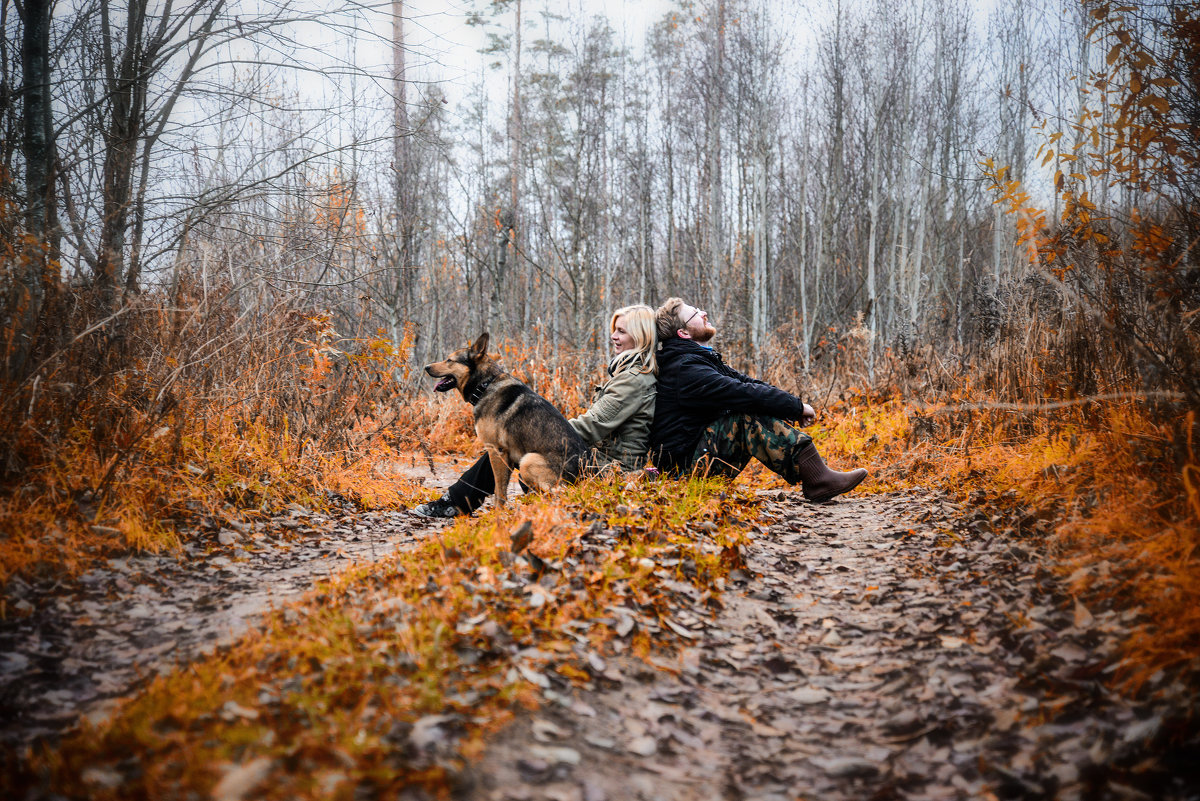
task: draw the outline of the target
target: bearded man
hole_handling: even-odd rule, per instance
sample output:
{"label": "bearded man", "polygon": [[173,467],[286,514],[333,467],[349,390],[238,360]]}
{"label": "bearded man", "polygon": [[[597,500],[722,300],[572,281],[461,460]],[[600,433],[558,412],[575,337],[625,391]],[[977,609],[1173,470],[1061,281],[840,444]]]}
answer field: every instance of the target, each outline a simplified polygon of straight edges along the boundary
{"label": "bearded man", "polygon": [[659,371],[655,411],[650,433],[650,454],[659,468],[676,474],[696,471],[735,477],[754,457],[794,486],[799,483],[807,500],[825,502],[858,486],[868,475],[861,467],[844,473],[827,468],[810,437],[787,421],[797,421],[802,428],[816,420],[813,408],[794,395],[731,369],[709,344],[716,332],[705,311],[672,297],[656,310],[656,326],[661,348],[658,354]]}

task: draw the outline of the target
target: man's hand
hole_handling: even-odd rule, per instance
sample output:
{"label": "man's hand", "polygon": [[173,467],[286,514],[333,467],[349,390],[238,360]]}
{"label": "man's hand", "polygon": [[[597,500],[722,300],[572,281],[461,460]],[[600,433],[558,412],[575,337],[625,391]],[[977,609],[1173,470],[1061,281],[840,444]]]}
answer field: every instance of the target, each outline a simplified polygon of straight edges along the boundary
{"label": "man's hand", "polygon": [[811,406],[806,403],[803,406],[803,413],[800,421],[801,427],[806,427],[813,424],[816,416],[815,411]]}

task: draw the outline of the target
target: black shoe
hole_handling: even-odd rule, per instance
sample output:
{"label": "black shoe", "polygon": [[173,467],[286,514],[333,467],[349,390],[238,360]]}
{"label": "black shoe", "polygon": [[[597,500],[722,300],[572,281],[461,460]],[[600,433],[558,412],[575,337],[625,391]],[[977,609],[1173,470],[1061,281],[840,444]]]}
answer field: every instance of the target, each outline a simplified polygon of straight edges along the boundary
{"label": "black shoe", "polygon": [[448,497],[444,497],[413,507],[410,511],[416,515],[428,518],[453,518],[466,514],[452,503]]}

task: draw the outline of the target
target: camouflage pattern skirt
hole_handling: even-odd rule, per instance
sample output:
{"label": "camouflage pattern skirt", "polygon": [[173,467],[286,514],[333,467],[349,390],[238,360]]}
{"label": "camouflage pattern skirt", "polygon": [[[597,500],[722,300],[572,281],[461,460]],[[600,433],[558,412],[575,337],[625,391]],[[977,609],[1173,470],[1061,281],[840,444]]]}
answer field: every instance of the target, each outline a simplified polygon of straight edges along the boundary
{"label": "camouflage pattern skirt", "polygon": [[734,477],[755,458],[790,483],[797,484],[800,480],[795,468],[796,458],[800,450],[812,442],[811,437],[783,420],[766,416],[742,414],[728,414],[714,421],[703,431],[692,455],[690,472]]}

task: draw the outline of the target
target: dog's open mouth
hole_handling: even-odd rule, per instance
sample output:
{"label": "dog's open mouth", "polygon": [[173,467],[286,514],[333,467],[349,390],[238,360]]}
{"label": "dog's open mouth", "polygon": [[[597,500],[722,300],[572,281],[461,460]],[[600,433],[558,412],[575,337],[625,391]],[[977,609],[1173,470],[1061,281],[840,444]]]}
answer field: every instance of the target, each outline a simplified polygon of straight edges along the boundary
{"label": "dog's open mouth", "polygon": [[434,387],[435,392],[445,392],[454,388],[456,384],[455,380],[452,376],[448,376],[441,379]]}

